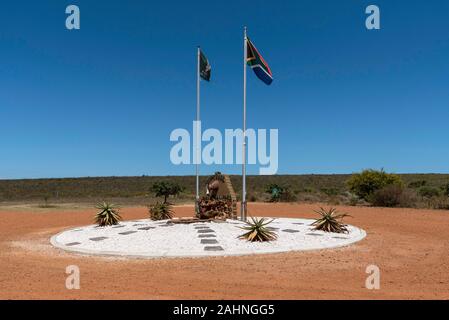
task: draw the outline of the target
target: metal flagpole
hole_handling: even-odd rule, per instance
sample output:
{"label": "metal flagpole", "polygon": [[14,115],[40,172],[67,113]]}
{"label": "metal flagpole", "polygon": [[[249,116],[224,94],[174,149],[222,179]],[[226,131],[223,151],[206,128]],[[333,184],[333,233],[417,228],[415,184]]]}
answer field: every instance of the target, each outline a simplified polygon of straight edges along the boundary
{"label": "metal flagpole", "polygon": [[244,30],[244,54],[243,65],[244,69],[243,88],[243,143],[242,158],[243,162],[242,169],[242,192],[241,213],[241,220],[246,222],[247,216],[246,189],[246,129],[246,94],[247,72],[247,28],[245,25]]}
{"label": "metal flagpole", "polygon": [[199,130],[200,112],[200,57],[201,51],[200,47],[198,47],[197,58],[197,106],[196,119],[197,123],[196,128],[196,134],[197,138],[196,145],[195,156],[196,162],[195,160],[196,166],[196,209],[198,209],[199,195],[199,147],[201,139],[199,138],[200,134]]}

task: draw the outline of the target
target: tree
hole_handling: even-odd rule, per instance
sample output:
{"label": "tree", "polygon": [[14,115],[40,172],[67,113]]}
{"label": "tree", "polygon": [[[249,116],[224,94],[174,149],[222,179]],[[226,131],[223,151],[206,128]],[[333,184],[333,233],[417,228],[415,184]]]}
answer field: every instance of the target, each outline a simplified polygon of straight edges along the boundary
{"label": "tree", "polygon": [[181,186],[179,184],[165,181],[160,181],[155,183],[154,183],[151,189],[155,194],[156,197],[164,197],[164,204],[166,204],[169,197],[170,196],[176,196],[178,195],[182,192],[184,188]]}

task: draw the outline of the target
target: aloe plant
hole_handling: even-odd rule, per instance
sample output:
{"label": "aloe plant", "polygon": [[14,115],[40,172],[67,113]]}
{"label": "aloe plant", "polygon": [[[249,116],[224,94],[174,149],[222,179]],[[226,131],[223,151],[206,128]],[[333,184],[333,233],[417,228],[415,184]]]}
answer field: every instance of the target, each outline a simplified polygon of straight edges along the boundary
{"label": "aloe plant", "polygon": [[95,216],[95,222],[100,226],[104,226],[117,225],[122,218],[121,217],[119,213],[119,209],[117,205],[106,203],[108,202],[102,202],[97,205],[96,208],[100,210]]}
{"label": "aloe plant", "polygon": [[266,227],[266,226],[275,220],[268,221],[268,219],[264,218],[259,219],[251,217],[251,221],[247,221],[245,226],[240,228],[248,232],[238,237],[241,239],[245,239],[251,242],[260,242],[273,241],[277,239],[277,234],[273,231]]}
{"label": "aloe plant", "polygon": [[167,203],[157,203],[149,206],[149,211],[151,220],[163,220],[172,219],[174,214],[171,205]]}
{"label": "aloe plant", "polygon": [[320,230],[325,232],[338,233],[347,233],[349,232],[346,225],[340,221],[345,217],[350,217],[350,215],[343,213],[339,213],[336,208],[332,208],[325,210],[321,206],[319,210],[314,210],[314,212],[318,213],[321,217],[315,221],[312,225],[315,230]]}

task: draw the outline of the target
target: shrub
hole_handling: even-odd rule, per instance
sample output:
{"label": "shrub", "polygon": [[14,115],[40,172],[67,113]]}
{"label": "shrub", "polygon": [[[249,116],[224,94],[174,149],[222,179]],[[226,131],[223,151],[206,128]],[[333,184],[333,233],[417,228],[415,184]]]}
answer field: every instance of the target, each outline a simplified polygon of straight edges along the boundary
{"label": "shrub", "polygon": [[449,183],[446,184],[441,187],[441,188],[444,195],[449,197]]}
{"label": "shrub", "polygon": [[348,233],[347,226],[340,222],[343,218],[349,216],[348,214],[344,213],[339,213],[335,208],[331,208],[326,210],[321,207],[319,210],[313,210],[317,213],[322,216],[311,225],[315,227],[315,230],[319,230],[327,232],[338,233]]}
{"label": "shrub", "polygon": [[394,207],[398,206],[401,202],[401,198],[403,193],[403,187],[398,185],[388,185],[379,190],[375,191],[369,198],[369,201],[372,205],[380,207]]}
{"label": "shrub", "polygon": [[269,228],[265,226],[273,222],[273,220],[269,221],[265,218],[258,219],[251,217],[251,221],[247,221],[245,227],[240,228],[247,231],[249,231],[242,235],[238,237],[241,239],[245,239],[251,242],[261,242],[272,241],[277,239],[277,234]]}
{"label": "shrub", "polygon": [[449,210],[449,198],[445,196],[440,196],[438,197],[434,197],[428,200],[428,206],[433,209],[444,210]]}
{"label": "shrub", "polygon": [[281,196],[281,201],[284,202],[293,202],[297,200],[297,196],[288,188],[284,188],[284,191]]}
{"label": "shrub", "polygon": [[419,195],[424,198],[428,198],[437,197],[441,195],[440,190],[434,187],[421,187],[419,190]]}
{"label": "shrub", "polygon": [[257,196],[255,194],[252,194],[248,195],[248,201],[251,202],[257,202],[258,200]]}
{"label": "shrub", "polygon": [[119,213],[119,209],[116,205],[103,202],[104,203],[100,203],[95,207],[100,210],[95,216],[95,222],[100,226],[106,226],[117,225],[121,219],[121,217]]}
{"label": "shrub", "polygon": [[416,207],[418,202],[417,196],[415,191],[411,189],[407,189],[402,186],[398,185],[388,185],[381,189],[376,191],[369,197],[369,201],[373,206],[382,207]]}
{"label": "shrub", "polygon": [[328,196],[336,196],[340,194],[340,191],[336,188],[322,188],[319,190]]}
{"label": "shrub", "polygon": [[172,219],[173,215],[173,211],[171,205],[167,203],[157,203],[149,206],[149,211],[151,220],[165,220]]}
{"label": "shrub", "polygon": [[417,189],[422,187],[426,185],[427,183],[427,181],[425,180],[416,180],[418,181],[413,181],[409,183],[408,187],[410,188]]}
{"label": "shrub", "polygon": [[176,196],[180,194],[183,190],[184,188],[179,185],[179,184],[171,182],[164,181],[160,181],[155,183],[154,183],[151,189],[155,194],[156,197],[164,197],[164,204],[166,204],[169,196]]}
{"label": "shrub", "polygon": [[378,171],[370,169],[369,170],[365,170],[360,173],[354,174],[352,176],[347,182],[350,191],[358,196],[363,199],[369,201],[369,197],[375,192],[389,185],[394,185],[403,186],[403,182],[399,176],[395,174],[391,174],[387,173],[382,170]]}
{"label": "shrub", "polygon": [[266,187],[266,191],[264,191],[270,195],[270,202],[278,202],[281,200],[281,196],[285,189],[277,184],[271,184]]}
{"label": "shrub", "polygon": [[288,186],[281,186],[277,184],[271,184],[266,187],[266,191],[264,191],[270,195],[270,202],[289,202],[296,201],[296,197],[294,193],[292,192]]}

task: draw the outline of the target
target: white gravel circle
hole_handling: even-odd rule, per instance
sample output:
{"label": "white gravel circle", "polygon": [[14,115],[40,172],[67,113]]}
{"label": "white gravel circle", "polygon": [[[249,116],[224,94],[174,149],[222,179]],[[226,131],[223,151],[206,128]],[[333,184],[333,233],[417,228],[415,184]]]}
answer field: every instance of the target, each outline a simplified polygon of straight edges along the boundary
{"label": "white gravel circle", "polygon": [[231,220],[224,222],[208,222],[189,224],[167,224],[167,221],[152,221],[148,219],[122,222],[119,226],[107,227],[87,226],[65,231],[56,235],[51,238],[51,244],[56,247],[68,251],[93,255],[109,255],[125,257],[155,258],[174,257],[195,257],[228,256],[262,254],[335,248],[349,245],[363,239],[366,235],[365,231],[353,226],[348,226],[349,234],[339,234],[316,231],[310,226],[313,220],[307,219],[276,218],[269,226],[275,229],[278,236],[276,241],[261,243],[247,241],[238,239],[238,236],[245,232],[239,228],[245,224],[241,221]]}

